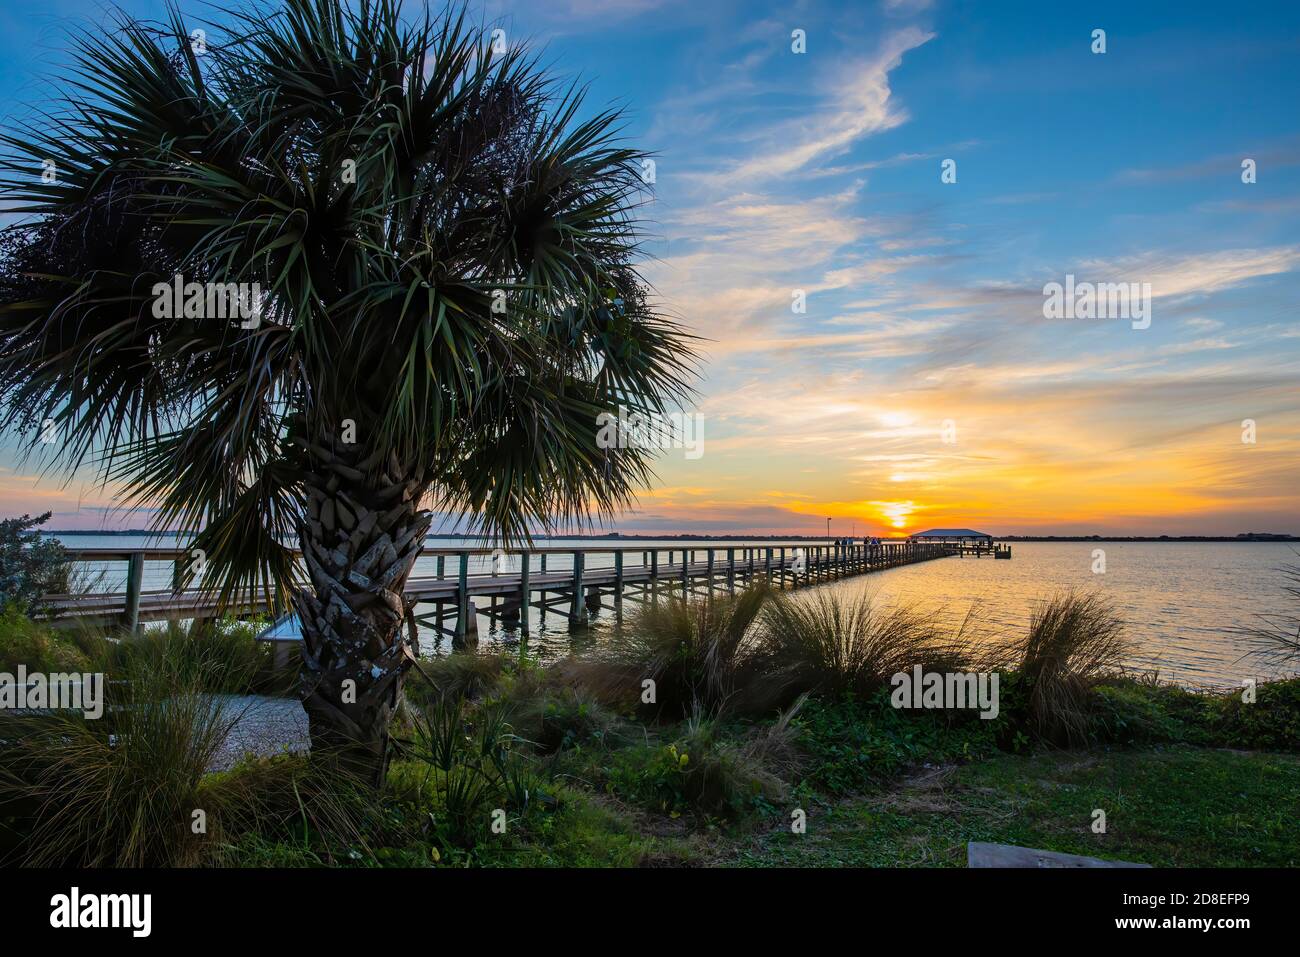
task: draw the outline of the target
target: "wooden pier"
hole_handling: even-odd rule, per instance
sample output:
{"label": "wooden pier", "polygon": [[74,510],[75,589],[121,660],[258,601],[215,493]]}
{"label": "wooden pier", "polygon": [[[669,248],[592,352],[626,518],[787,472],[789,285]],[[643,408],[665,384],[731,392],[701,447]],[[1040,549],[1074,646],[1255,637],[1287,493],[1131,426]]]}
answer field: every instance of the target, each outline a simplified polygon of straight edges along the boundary
{"label": "wooden pier", "polygon": [[[780,590],[798,588],[912,563],[965,554],[990,554],[987,550],[959,544],[888,540],[878,543],[769,544],[645,548],[635,545],[535,549],[508,552],[497,549],[424,549],[420,561],[433,566],[433,573],[412,574],[404,593],[413,604],[415,621],[457,641],[471,640],[478,632],[478,615],[527,634],[531,624],[523,609],[537,609],[543,621],[553,614],[575,629],[587,625],[590,615],[607,606],[620,614],[625,600],[652,601],[663,595],[702,596],[719,591],[731,592],[760,581]],[[57,624],[82,622],[136,629],[142,622],[281,612],[252,597],[219,611],[212,596],[196,590],[144,589],[145,561],[172,563],[172,581],[191,554],[185,549],[93,549],[68,549],[73,562],[126,563],[125,591],[94,594],[47,596],[45,616]]]}

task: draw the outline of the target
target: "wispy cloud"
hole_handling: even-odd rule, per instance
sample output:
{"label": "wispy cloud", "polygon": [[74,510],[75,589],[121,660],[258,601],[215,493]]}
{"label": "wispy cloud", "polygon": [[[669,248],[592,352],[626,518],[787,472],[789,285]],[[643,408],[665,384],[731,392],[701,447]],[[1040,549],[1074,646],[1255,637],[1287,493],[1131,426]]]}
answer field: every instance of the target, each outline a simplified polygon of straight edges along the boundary
{"label": "wispy cloud", "polygon": [[1138,281],[1151,283],[1152,294],[1157,297],[1171,297],[1211,293],[1236,286],[1256,278],[1290,272],[1300,267],[1300,244],[1264,249],[1232,249],[1182,256],[1154,254],[1117,260],[1095,260],[1082,262],[1079,269],[1103,281]]}
{"label": "wispy cloud", "polygon": [[1219,176],[1230,182],[1241,175],[1243,159],[1254,159],[1257,165],[1270,172],[1300,165],[1300,142],[1288,142],[1256,150],[1246,145],[1238,152],[1219,154],[1171,166],[1124,169],[1115,176],[1115,183],[1148,185]]}
{"label": "wispy cloud", "polygon": [[904,54],[931,40],[935,34],[908,26],[888,34],[873,57],[833,70],[823,84],[822,101],[809,107],[801,117],[776,124],[755,137],[747,156],[727,170],[703,175],[702,179],[713,184],[728,182],[755,183],[801,170],[815,161],[833,158],[864,137],[894,128],[907,120],[906,111],[892,102],[889,74],[901,64]]}

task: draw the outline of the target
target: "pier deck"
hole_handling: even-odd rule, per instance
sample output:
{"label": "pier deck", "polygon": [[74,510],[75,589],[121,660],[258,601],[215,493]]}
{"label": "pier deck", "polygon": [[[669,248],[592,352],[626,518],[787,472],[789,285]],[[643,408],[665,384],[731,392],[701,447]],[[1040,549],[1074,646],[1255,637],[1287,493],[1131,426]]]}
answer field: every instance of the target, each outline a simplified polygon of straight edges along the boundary
{"label": "pier deck", "polygon": [[[486,549],[425,549],[404,590],[417,622],[458,638],[477,631],[479,614],[527,632],[530,627],[525,605],[545,616],[555,613],[577,628],[608,602],[619,611],[624,600],[648,601],[660,595],[700,596],[761,581],[780,589],[791,589],[917,562],[958,555],[990,556],[988,548],[964,547],[960,544],[887,541],[877,544],[800,544],[647,548],[632,545],[534,549],[509,552]],[[176,571],[191,558],[186,549],[98,549],[68,549],[72,561],[100,565],[126,562],[125,590],[92,594],[47,596],[44,615],[57,623],[119,624],[133,631],[142,622],[275,612],[259,597],[249,596],[220,610],[212,596],[198,590],[144,589],[144,562],[170,562]],[[420,572],[421,563],[434,568]]]}

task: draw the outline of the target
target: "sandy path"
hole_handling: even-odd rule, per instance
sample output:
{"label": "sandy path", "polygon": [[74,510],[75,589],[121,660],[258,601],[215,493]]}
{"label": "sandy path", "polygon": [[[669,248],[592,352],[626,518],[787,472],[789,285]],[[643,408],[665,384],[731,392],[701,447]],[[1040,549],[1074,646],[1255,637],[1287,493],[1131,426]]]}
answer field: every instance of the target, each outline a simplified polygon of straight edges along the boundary
{"label": "sandy path", "polygon": [[218,771],[232,767],[246,754],[266,756],[289,752],[305,751],[309,749],[308,723],[306,714],[299,699],[253,695],[226,695],[210,695],[214,703],[218,702],[222,705],[224,721],[234,721],[223,747],[212,762],[211,770]]}

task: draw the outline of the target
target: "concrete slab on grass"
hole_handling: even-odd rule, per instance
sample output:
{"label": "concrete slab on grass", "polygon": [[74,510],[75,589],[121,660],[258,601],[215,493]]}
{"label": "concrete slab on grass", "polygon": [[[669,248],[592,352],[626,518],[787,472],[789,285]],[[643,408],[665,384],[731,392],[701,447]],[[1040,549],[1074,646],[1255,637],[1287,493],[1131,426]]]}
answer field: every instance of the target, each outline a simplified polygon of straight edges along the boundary
{"label": "concrete slab on grass", "polygon": [[1150,865],[1130,862],[1106,860],[1091,857],[1009,845],[980,842],[968,842],[968,868],[1149,868]]}

